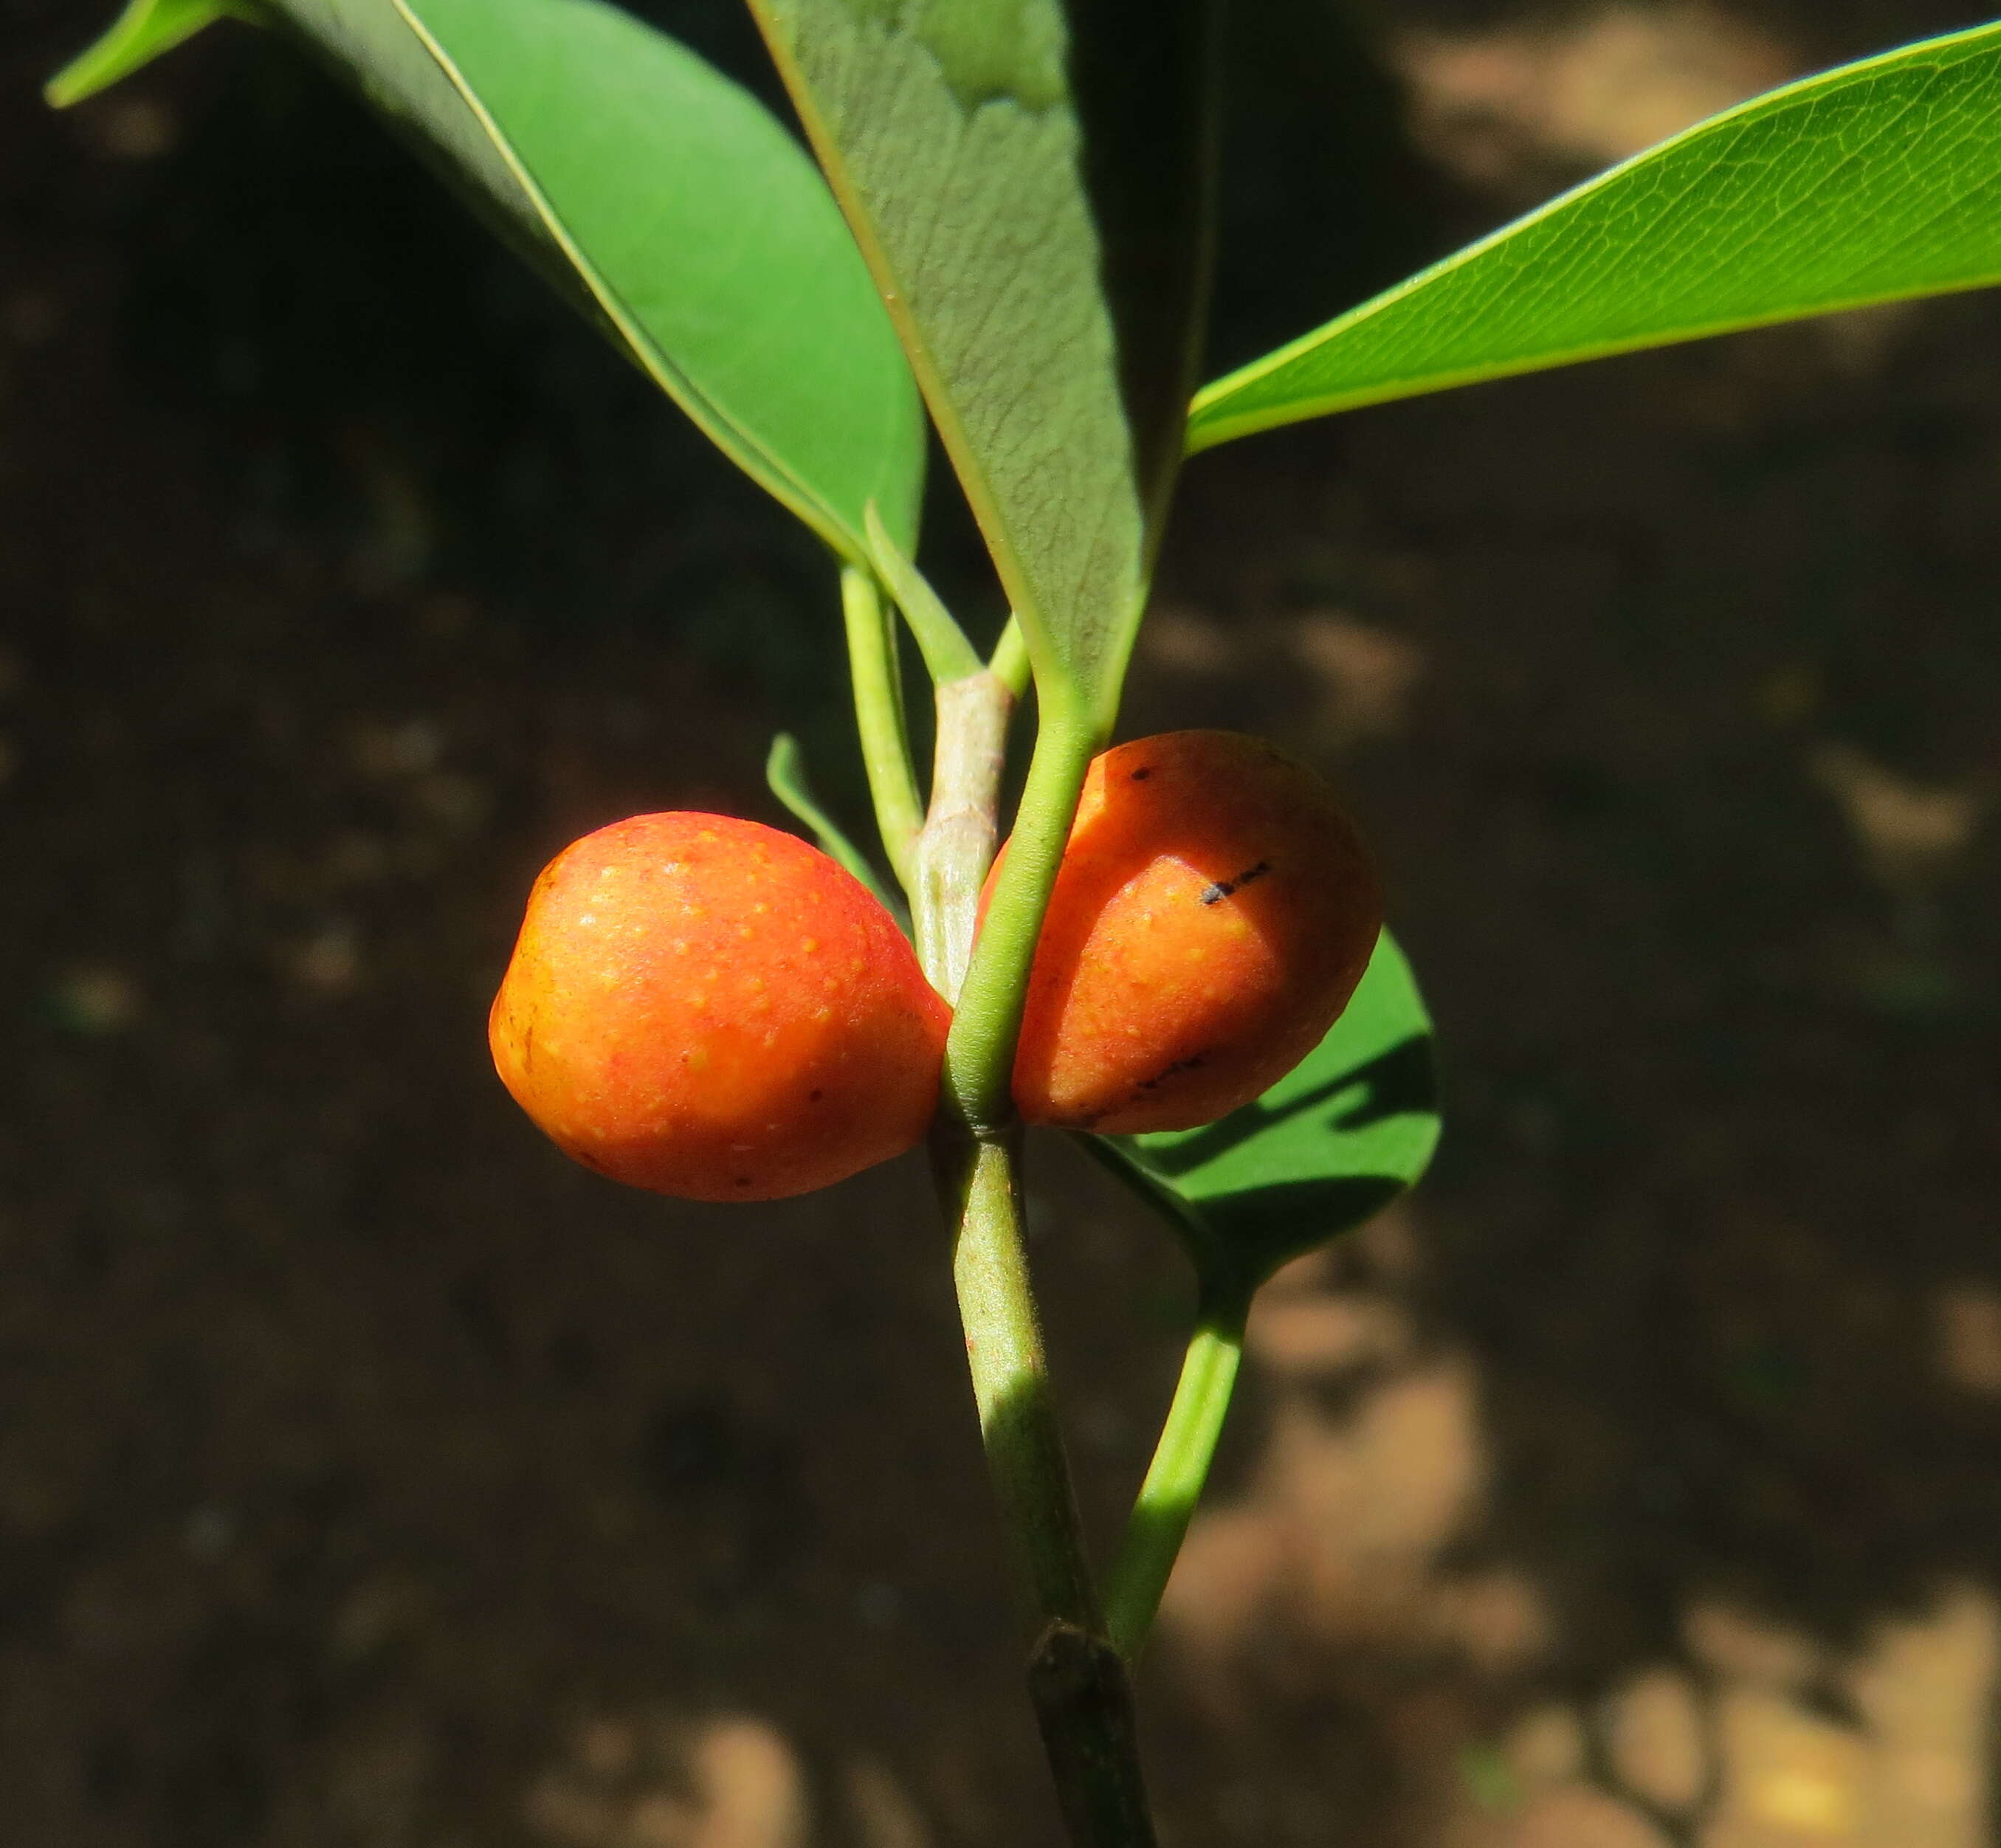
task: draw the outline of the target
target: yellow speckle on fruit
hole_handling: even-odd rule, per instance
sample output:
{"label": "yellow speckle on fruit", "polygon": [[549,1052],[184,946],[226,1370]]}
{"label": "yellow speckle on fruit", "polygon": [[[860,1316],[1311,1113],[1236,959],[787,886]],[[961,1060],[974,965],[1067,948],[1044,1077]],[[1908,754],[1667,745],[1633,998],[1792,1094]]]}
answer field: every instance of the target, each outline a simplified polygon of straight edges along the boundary
{"label": "yellow speckle on fruit", "polygon": [[799,946],[802,953],[811,955],[817,952],[819,946],[818,940],[813,938],[809,937],[801,939]]}

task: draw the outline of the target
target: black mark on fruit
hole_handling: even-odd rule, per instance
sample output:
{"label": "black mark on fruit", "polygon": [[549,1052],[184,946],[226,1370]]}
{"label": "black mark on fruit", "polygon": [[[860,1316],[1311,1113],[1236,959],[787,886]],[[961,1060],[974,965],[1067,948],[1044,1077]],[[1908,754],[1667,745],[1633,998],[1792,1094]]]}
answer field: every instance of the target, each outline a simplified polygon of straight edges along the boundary
{"label": "black mark on fruit", "polygon": [[1231,879],[1212,884],[1205,888],[1199,896],[1199,902],[1205,905],[1211,905],[1231,896],[1243,887],[1273,871],[1272,864],[1269,860],[1262,860]]}
{"label": "black mark on fruit", "polygon": [[1206,1053],[1196,1053],[1173,1062],[1151,1078],[1140,1081],[1139,1088],[1143,1091],[1155,1090],[1165,1081],[1181,1073],[1200,1068],[1206,1062]]}

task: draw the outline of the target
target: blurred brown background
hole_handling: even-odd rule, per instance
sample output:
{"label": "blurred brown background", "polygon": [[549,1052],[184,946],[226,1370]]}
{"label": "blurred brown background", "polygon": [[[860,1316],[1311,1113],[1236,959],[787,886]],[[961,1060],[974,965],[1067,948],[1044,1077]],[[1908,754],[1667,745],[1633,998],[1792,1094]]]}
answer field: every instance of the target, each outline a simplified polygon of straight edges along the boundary
{"label": "blurred brown background", "polygon": [[[0,1837],[33,1848],[944,1848],[1053,1843],[934,1218],[914,1161],[781,1207],[704,1209],[625,1195],[562,1161],[511,1109],[485,1065],[482,1017],[533,870],[572,834],[636,808],[711,804],[774,820],[758,770],[774,728],[804,734],[823,786],[859,816],[827,570],[812,546],[538,291],[386,137],[280,46],[221,29],[125,89],[60,119],[33,92],[110,6],[4,0],[0,53]],[[1439,1018],[1450,1114],[1439,1168],[1411,1203],[1274,1287],[1219,1474],[1142,1678],[1167,1841],[1425,1848],[1968,1848],[1991,1839],[2001,1614],[2001,1123],[1996,1069],[2001,653],[2001,301],[1991,294],[1841,318],[1390,407],[1224,450],[1193,467],[1127,708],[1128,732],[1204,722],[1262,729],[1325,765],[1366,818]],[[1380,4],[1238,7],[1218,367],[1250,355],[1594,168],[1773,81],[1975,16],[1946,3]],[[1088,1514],[1112,1533],[1172,1380],[1186,1285],[1158,1230],[1057,1147],[1036,1169],[1037,1248]],[[928,560],[967,607],[994,614],[966,522],[938,494]],[[723,0],[652,11],[746,73],[756,47]]]}

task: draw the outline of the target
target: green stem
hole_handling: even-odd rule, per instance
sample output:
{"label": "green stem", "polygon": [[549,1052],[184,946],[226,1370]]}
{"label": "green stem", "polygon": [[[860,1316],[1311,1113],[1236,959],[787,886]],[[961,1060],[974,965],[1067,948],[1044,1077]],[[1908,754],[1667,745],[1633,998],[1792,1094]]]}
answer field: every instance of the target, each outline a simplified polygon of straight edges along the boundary
{"label": "green stem", "polygon": [[1108,1637],[1084,1550],[1021,1234],[1018,1129],[976,1133],[952,1119],[948,1104],[931,1140],[935,1176],[955,1227],[953,1270],[986,1458],[1016,1574],[1034,1606],[1039,1634],[1028,1662],[1028,1684],[1073,1848],[1155,1848],[1137,1750],[1129,1679],[1119,1653]]}
{"label": "green stem", "polygon": [[[948,1078],[931,1140],[934,1175],[954,1232],[954,1271],[980,1426],[1005,1527],[1042,1626],[1063,1623],[1093,1634],[1101,1627],[1060,1438],[1022,1237],[1018,1174],[1020,1133],[1010,1108],[978,1121],[961,1109]],[[927,973],[948,994],[959,986],[968,943],[983,875],[992,853],[1000,762],[1011,698],[999,680],[983,672],[940,689],[932,810],[914,858],[920,875],[911,886],[917,941],[929,949]]]}
{"label": "green stem", "polygon": [[858,732],[883,847],[899,882],[909,892],[913,882],[913,857],[923,815],[909,747],[893,623],[871,574],[858,566],[844,566],[841,579],[843,607]]}
{"label": "green stem", "polygon": [[969,1369],[987,1460],[1011,1548],[1041,1623],[1065,1622],[1092,1632],[1101,1627],[1096,1595],[1084,1559],[1081,1529],[1060,1433],[1039,1322],[1022,1242],[1016,1135],[975,1136],[952,1126],[934,1138],[941,1194],[955,1212],[954,1268]]}
{"label": "green stem", "polygon": [[[983,873],[993,851],[1000,763],[1013,695],[1001,678],[987,671],[940,686],[932,809],[917,844],[913,902],[927,973],[948,995],[958,990],[957,1021],[982,1024],[969,1041],[955,1028],[931,1148],[938,1191],[953,1230],[954,1273],[986,1457],[1017,1575],[1035,1612],[1038,1638],[1028,1662],[1028,1686],[1074,1848],[1154,1848],[1126,1666],[1105,1632],[1065,1456],[1022,1236],[1019,1174],[1020,1132],[1010,1097],[1014,1042],[1036,931],[1054,865],[1033,896],[1025,927],[1018,920],[1001,938],[1010,954],[997,976],[992,911],[969,969],[965,962]],[[1015,831],[1029,820],[1031,839],[1063,843],[1088,753],[1088,734],[1046,727]],[[990,971],[979,996],[959,984],[962,969],[969,983],[984,959]]]}
{"label": "green stem", "polygon": [[962,984],[948,1044],[945,1079],[947,1098],[962,1120],[981,1128],[1012,1120],[1011,1080],[1014,1056],[1035,945],[1084,778],[1097,744],[1095,728],[1084,712],[1052,702],[1043,706],[1033,757],[1004,861],[993,886],[985,920]]}
{"label": "green stem", "polygon": [[1241,1314],[1206,1317],[1190,1342],[1174,1399],[1108,1579],[1105,1602],[1109,1637],[1126,1662],[1136,1662],[1143,1648],[1194,1511],[1199,1499],[1227,1411],[1241,1356],[1243,1318]]}

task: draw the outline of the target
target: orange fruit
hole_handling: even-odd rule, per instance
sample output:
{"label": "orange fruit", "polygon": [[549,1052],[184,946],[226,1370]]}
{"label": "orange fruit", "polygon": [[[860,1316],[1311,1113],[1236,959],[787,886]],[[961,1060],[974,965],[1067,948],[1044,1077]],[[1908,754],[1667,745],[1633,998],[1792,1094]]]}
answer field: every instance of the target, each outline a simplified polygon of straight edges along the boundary
{"label": "orange fruit", "polygon": [[950,1009],[925,980],[912,948],[878,900],[833,860],[798,838],[753,822],[694,813],[642,814],[597,830],[567,847],[540,875],[489,1019],[489,1042],[501,1080],[531,1117],[567,1154],[614,1179],[665,1194],[705,1200],[771,1200],[821,1188],[909,1149],[924,1136],[934,1109]]}
{"label": "orange fruit", "polygon": [[1138,740],[1104,753],[1091,764],[1035,953],[1013,1077],[1016,1106],[1026,1121],[1117,1134],[1193,1128],[1253,1101],[1310,1052],[1345,1008],[1369,962],[1382,921],[1379,885],[1360,838],[1322,778],[1261,740],[1229,732],[1190,729]]}

